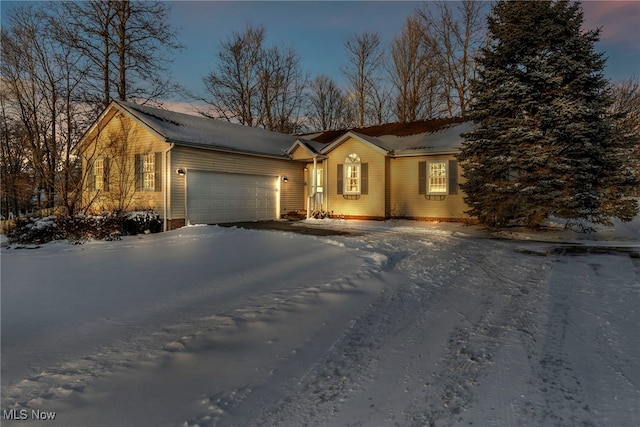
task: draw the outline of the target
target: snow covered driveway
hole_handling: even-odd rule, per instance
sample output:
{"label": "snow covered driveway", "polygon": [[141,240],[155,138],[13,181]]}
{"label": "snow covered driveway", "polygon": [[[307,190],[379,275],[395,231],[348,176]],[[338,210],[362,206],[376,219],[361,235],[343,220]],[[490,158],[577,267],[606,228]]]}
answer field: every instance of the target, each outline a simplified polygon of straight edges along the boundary
{"label": "snow covered driveway", "polygon": [[[355,425],[601,426],[636,426],[640,415],[640,339],[640,246],[636,234],[625,232],[629,241],[583,242],[578,246],[547,242],[490,239],[474,228],[454,224],[335,222],[334,227],[354,227],[360,232],[355,236],[311,237],[279,232],[197,227],[110,243],[98,242],[77,246],[56,243],[36,250],[10,249],[2,252],[2,425],[40,424],[37,415],[55,413],[55,421],[46,425],[76,426]],[[9,421],[25,414],[25,421]]]}

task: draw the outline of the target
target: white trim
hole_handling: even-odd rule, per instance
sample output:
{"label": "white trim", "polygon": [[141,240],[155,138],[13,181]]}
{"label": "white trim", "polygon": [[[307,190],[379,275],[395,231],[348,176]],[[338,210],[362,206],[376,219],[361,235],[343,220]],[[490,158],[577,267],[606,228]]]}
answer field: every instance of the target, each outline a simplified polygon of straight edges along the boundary
{"label": "white trim", "polygon": [[297,139],[286,151],[287,155],[292,155],[294,151],[295,151],[297,147],[301,147],[312,156],[315,157],[320,154],[311,147],[304,143],[301,139]]}
{"label": "white trim", "polygon": [[401,151],[396,153],[397,152],[391,152],[389,156],[393,158],[412,157],[435,156],[438,155],[454,155],[460,152],[460,149],[435,150],[430,150],[427,149],[423,150],[411,152],[405,152]]}
{"label": "white trim", "polygon": [[[426,195],[447,195],[449,192],[449,162],[448,158],[443,160],[427,161],[426,164]],[[431,166],[436,164],[444,164],[444,191],[431,191]]]}
{"label": "white trim", "polygon": [[364,136],[351,131],[349,131],[322,149],[321,152],[323,155],[328,153],[342,144],[352,138],[381,153],[382,154],[387,155],[389,152],[383,148],[367,140]]}
{"label": "white trim", "polygon": [[[360,156],[356,153],[350,153],[345,158],[343,162],[343,189],[342,191],[344,195],[360,195],[362,190],[362,162]],[[351,187],[350,182],[355,179],[357,190],[350,190]],[[354,172],[355,177],[351,176],[350,172]],[[351,159],[353,155],[357,159]]]}

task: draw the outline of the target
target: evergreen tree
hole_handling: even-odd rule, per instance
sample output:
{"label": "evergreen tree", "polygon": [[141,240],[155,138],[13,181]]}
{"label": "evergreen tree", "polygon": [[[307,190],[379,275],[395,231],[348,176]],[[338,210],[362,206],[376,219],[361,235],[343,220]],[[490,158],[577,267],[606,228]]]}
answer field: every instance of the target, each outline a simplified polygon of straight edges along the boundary
{"label": "evergreen tree", "polygon": [[466,200],[471,209],[467,212],[489,226],[502,226],[512,224],[539,225],[551,216],[563,218],[574,224],[584,220],[606,224],[611,216],[629,221],[637,211],[637,202],[623,197],[634,185],[632,177],[625,169],[614,141],[611,116],[607,113],[612,101],[603,72],[606,59],[593,49],[599,38],[599,30],[582,32],[583,14],[579,3],[546,0],[520,2],[498,1],[488,19],[489,41],[478,57],[478,76],[472,85],[473,98],[469,115],[476,125],[474,130],[464,135],[465,142],[459,155],[466,180],[461,186],[467,195]]}

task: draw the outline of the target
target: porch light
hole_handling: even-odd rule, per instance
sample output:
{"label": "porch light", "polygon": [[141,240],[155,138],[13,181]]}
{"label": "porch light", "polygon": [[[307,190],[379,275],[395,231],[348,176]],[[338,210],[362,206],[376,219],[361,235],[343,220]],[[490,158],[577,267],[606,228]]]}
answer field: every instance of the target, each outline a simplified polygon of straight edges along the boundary
{"label": "porch light", "polygon": [[282,181],[286,183],[288,182],[288,179],[285,175],[282,179]]}
{"label": "porch light", "polygon": [[185,176],[186,174],[186,173],[185,169],[181,168],[178,168],[176,172],[179,176]]}

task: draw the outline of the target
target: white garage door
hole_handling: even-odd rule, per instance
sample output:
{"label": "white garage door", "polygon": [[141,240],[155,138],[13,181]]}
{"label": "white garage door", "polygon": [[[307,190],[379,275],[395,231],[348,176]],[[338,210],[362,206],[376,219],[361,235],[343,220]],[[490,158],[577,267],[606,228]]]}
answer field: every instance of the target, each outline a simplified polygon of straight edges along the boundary
{"label": "white garage door", "polygon": [[187,174],[187,218],[190,224],[209,224],[248,221],[273,220],[277,218],[277,191],[278,177],[191,170]]}

